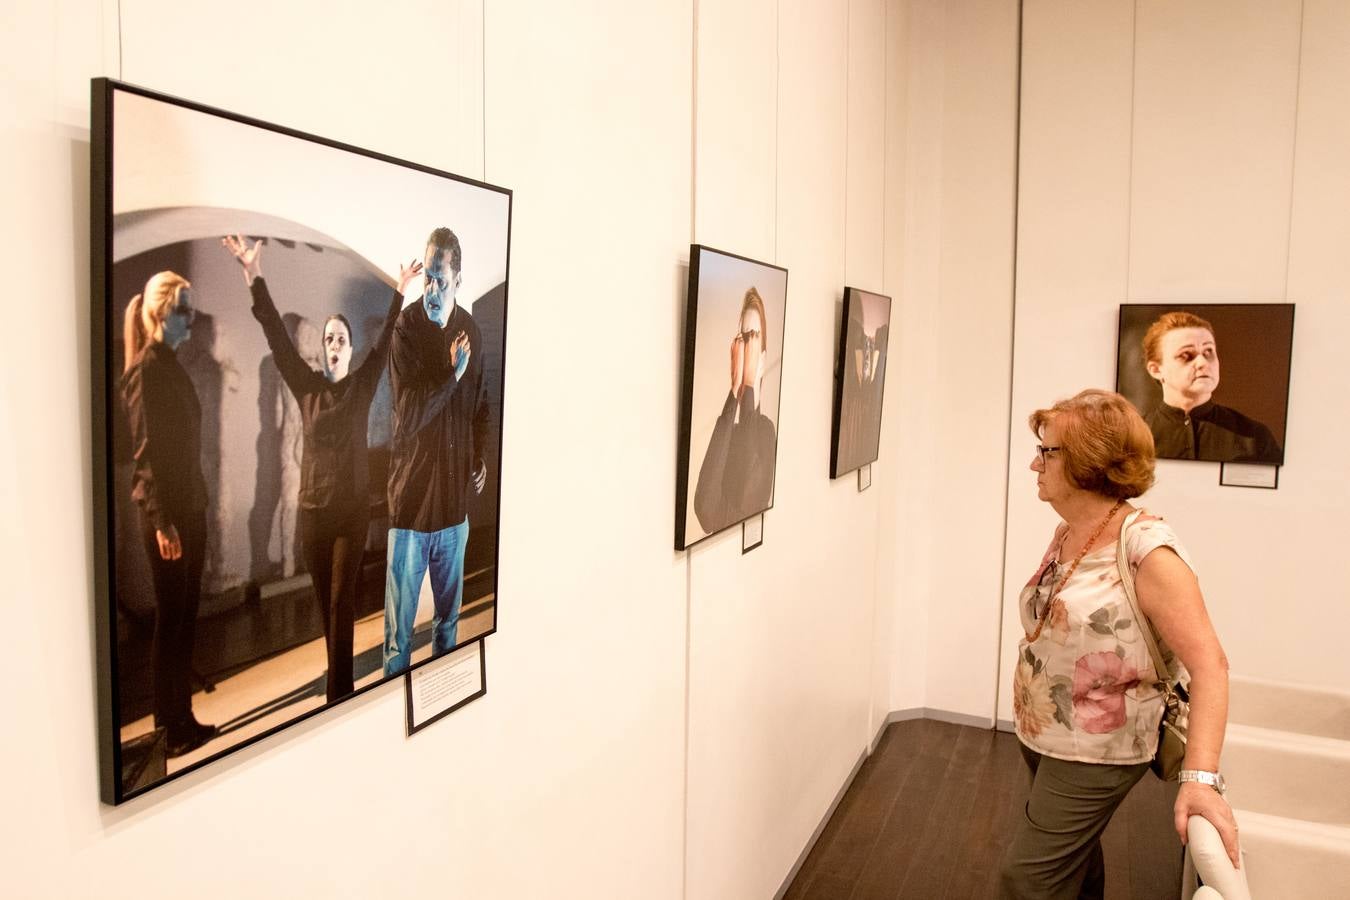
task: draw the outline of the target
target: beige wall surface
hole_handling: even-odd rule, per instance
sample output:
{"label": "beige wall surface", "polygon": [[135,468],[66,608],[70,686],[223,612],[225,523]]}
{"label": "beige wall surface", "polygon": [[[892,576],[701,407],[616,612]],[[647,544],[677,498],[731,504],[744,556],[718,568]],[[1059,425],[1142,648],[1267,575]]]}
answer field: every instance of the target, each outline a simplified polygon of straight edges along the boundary
{"label": "beige wall surface", "polygon": [[[763,235],[763,259],[789,268],[775,507],[765,518],[765,546],[742,557],[740,529],[731,529],[690,550],[690,628],[687,892],[690,897],[727,898],[770,896],[779,886],[868,740],[877,494],[858,494],[849,479],[828,479],[833,360],[847,259],[846,221],[854,221],[858,240],[874,245],[881,224],[879,208],[846,207],[849,112],[850,7],[841,2],[788,3],[762,20],[752,13],[761,3],[701,4],[697,37],[698,98],[695,127],[698,150],[695,240],[730,250],[717,234]],[[744,132],[766,126],[776,139],[752,157],[756,139]],[[774,174],[773,193],[758,203],[755,188],[764,169]],[[882,153],[878,134],[855,150],[871,162]],[[711,72],[729,72],[729,93],[703,79]],[[756,72],[763,66],[773,76],[766,84]],[[879,99],[883,85],[877,79],[869,89]]]}
{"label": "beige wall surface", "polygon": [[[0,662],[9,734],[2,763],[15,777],[0,847],[7,882],[25,896],[365,896],[381,894],[517,897],[745,897],[776,891],[889,708],[890,649],[877,628],[882,492],[827,479],[833,360],[844,283],[886,292],[897,265],[884,240],[903,231],[893,193],[885,193],[887,134],[898,127],[884,80],[897,66],[887,24],[902,20],[883,0],[814,3],[779,17],[777,2],[567,4],[393,1],[359,18],[313,2],[232,12],[157,0],[70,0],[54,8],[26,2],[5,13],[4,244],[15,251],[10,298],[15,313],[42,297],[41,340],[18,340],[2,359],[0,485],[15,514],[4,518],[7,612],[21,641]],[[412,739],[404,738],[402,685],[387,685],[114,810],[97,803],[89,488],[88,79],[101,74],[514,189],[498,634],[488,640],[489,694]],[[686,264],[691,239],[790,267],[777,507],[767,516],[765,546],[742,558],[734,532],[680,555],[670,550]],[[885,442],[877,485],[891,467]]]}
{"label": "beige wall surface", "polygon": [[1218,464],[1163,460],[1143,504],[1169,520],[1194,558],[1210,612],[1235,672],[1270,679],[1339,686],[1350,683],[1350,660],[1335,647],[1343,614],[1339,586],[1350,576],[1340,512],[1350,499],[1343,455],[1350,425],[1340,411],[1350,377],[1332,361],[1350,320],[1344,297],[1350,146],[1345,88],[1350,70],[1342,50],[1350,26],[1350,9],[1338,3],[1120,2],[1088,5],[1055,0],[1026,3],[1021,135],[1020,220],[1007,535],[999,719],[1011,719],[1010,678],[1019,630],[1015,599],[1054,528],[1054,513],[1035,500],[1028,465],[1034,440],[1023,424],[1031,411],[1082,389],[1114,386],[1116,321],[1120,302],[1194,301],[1296,303],[1286,459],[1276,492],[1218,486]]}
{"label": "beige wall surface", "polygon": [[[12,321],[28,326],[0,358],[0,493],[11,511],[0,523],[12,641],[0,664],[13,814],[0,825],[0,863],[24,896],[358,896],[398,889],[409,896],[745,898],[774,893],[888,712],[927,707],[979,720],[1006,719],[1016,592],[1055,521],[1029,491],[1027,412],[1086,386],[1112,384],[1116,306],[1127,299],[1289,300],[1298,304],[1287,460],[1277,492],[1219,488],[1213,465],[1164,462],[1147,503],[1173,521],[1192,553],[1236,672],[1332,685],[1350,683],[1350,661],[1330,647],[1340,618],[1335,587],[1350,577],[1338,514],[1350,500],[1343,460],[1350,422],[1325,410],[1350,384],[1331,361],[1347,328],[1350,120],[1345,92],[1350,10],[1329,0],[1265,4],[1026,1],[1021,24],[1013,0],[664,0],[658,4],[392,1],[359,20],[312,1],[231,16],[214,7],[151,0],[31,2],[5,10],[0,157]],[[488,642],[489,695],[410,740],[403,737],[402,687],[387,685],[115,810],[96,801],[89,449],[88,78],[121,74],[127,81],[514,188],[499,630]],[[687,254],[693,240],[789,268],[776,496],[762,547],[742,557],[735,529],[679,554],[671,550]],[[869,492],[827,476],[835,340],[846,283],[895,298],[881,455]]]}

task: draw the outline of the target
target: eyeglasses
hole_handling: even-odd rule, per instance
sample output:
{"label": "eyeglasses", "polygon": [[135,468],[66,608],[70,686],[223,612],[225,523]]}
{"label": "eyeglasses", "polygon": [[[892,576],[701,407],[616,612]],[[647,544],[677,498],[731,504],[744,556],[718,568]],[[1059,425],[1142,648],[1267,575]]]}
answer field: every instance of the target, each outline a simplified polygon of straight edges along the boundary
{"label": "eyeglasses", "polygon": [[749,329],[751,330],[740,331],[737,336],[740,341],[747,342],[759,340],[760,334],[760,329]]}
{"label": "eyeglasses", "polygon": [[1046,446],[1037,444],[1035,448],[1042,466],[1047,465],[1047,454],[1053,452],[1061,450],[1062,446]]}
{"label": "eyeglasses", "polygon": [[180,302],[174,309],[173,313],[181,316],[189,326],[194,323],[197,313],[196,309],[185,303]]}

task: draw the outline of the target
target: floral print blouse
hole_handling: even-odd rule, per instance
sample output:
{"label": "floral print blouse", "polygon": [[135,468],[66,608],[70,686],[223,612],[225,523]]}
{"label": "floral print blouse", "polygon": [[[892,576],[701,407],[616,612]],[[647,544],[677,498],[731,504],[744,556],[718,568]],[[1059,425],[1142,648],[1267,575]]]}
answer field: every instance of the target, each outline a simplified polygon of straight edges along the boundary
{"label": "floral print blouse", "polygon": [[[1020,641],[1013,690],[1015,727],[1019,739],[1035,752],[1060,759],[1105,764],[1134,764],[1150,760],[1155,753],[1164,702],[1158,677],[1121,582],[1117,564],[1117,541],[1086,554],[1070,579],[1054,595],[1046,622],[1035,642]],[[1025,634],[1034,634],[1046,601],[1068,567],[1057,558],[1068,525],[1061,523],[1040,565],[1020,595],[1019,612]],[[1126,533],[1126,554],[1132,575],[1148,553],[1167,545],[1195,570],[1171,527],[1160,518],[1141,511]],[[1159,649],[1173,676],[1188,680],[1182,665],[1160,639]]]}

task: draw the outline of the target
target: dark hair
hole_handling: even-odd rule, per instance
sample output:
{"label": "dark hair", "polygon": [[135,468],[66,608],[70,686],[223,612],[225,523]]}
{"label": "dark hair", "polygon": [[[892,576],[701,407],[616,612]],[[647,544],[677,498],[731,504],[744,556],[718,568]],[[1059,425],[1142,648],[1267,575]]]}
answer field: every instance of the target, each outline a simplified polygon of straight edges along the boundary
{"label": "dark hair", "polygon": [[434,247],[438,250],[449,254],[450,267],[455,274],[459,274],[461,270],[462,252],[459,240],[453,231],[447,227],[442,226],[435,229],[430,235],[427,241],[428,247]]}
{"label": "dark hair", "polygon": [[1127,499],[1139,496],[1150,488],[1154,480],[1155,447],[1151,431],[1131,402],[1115,392],[1088,389],[1047,409],[1036,410],[1027,420],[1031,430],[1039,438],[1045,425],[1053,419],[1059,430],[1059,443],[1067,479],[1076,487],[1113,498]]}
{"label": "dark hair", "polygon": [[345,326],[347,331],[349,344],[354,347],[354,334],[349,321],[342,313],[334,313],[329,315],[325,321],[324,326],[325,330],[328,323],[335,320],[340,322]]}

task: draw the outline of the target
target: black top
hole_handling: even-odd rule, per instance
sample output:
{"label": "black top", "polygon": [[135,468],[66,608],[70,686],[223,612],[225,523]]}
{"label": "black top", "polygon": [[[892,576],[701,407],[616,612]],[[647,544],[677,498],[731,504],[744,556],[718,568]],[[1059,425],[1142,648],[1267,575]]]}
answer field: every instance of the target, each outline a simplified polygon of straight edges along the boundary
{"label": "black top", "polygon": [[[698,477],[694,501],[695,514],[702,528],[710,534],[767,509],[772,499],[776,451],[776,432],[773,422],[755,407],[755,390],[746,388],[738,401],[730,391],[712,433]],[[735,421],[739,406],[739,421]]]}
{"label": "black top", "polygon": [[132,496],[156,530],[162,530],[185,523],[206,510],[207,490],[201,467],[201,407],[193,385],[173,350],[161,342],[152,342],[142,349],[121,379],[121,393],[129,424],[134,464]]}
{"label": "black top", "polygon": [[1144,417],[1154,436],[1157,456],[1162,458],[1206,460],[1210,461],[1282,464],[1283,452],[1268,427],[1232,409],[1210,401],[1192,409],[1190,414],[1161,402]]}
{"label": "black top", "polygon": [[397,292],[393,293],[383,329],[365,361],[336,384],[308,366],[292,343],[263,278],[259,277],[252,282],[253,314],[261,324],[277,368],[301,409],[303,428],[302,474],[299,501],[301,508],[349,510],[368,506],[369,469],[367,449],[368,413],[388,356],[393,328],[404,298]]}
{"label": "black top", "polygon": [[[486,442],[489,412],[483,366],[486,349],[472,314],[456,304],[444,329],[428,319],[422,302],[416,302],[401,311],[394,330],[390,364],[393,414],[392,450],[388,490],[391,527],[432,533],[465,521],[470,478],[481,463]],[[470,358],[463,376],[457,382],[449,352],[455,336],[462,331],[469,338]]]}

